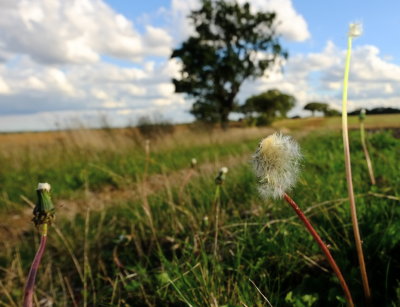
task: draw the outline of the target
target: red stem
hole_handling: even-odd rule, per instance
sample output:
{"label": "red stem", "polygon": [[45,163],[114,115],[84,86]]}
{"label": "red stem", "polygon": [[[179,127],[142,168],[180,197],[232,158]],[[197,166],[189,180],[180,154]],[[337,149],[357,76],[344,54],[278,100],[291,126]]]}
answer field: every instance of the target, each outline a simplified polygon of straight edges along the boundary
{"label": "red stem", "polygon": [[342,274],[340,270],[330,252],[328,248],[322,240],[307,218],[296,203],[285,193],[284,198],[292,207],[295,211],[298,216],[302,221],[308,230],[321,248],[338,279],[345,294],[345,296],[349,306],[354,306],[351,294]]}
{"label": "red stem", "polygon": [[33,305],[33,297],[35,281],[36,276],[39,265],[45,249],[47,239],[47,235],[42,235],[40,245],[38,250],[32,263],[27,280],[27,281],[24,292],[24,298],[23,307],[32,307]]}

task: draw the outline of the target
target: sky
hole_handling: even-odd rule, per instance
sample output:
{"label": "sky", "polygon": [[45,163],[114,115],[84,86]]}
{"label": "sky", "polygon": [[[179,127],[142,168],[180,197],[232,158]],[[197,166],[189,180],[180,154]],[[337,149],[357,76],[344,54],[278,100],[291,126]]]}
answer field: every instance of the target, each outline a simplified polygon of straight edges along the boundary
{"label": "sky", "polygon": [[[80,126],[95,127],[107,123],[113,126],[123,126],[136,123],[141,116],[157,114],[173,122],[190,122],[194,118],[188,113],[192,103],[182,94],[175,94],[171,79],[179,76],[180,63],[175,59],[170,60],[171,51],[192,34],[193,30],[187,18],[190,11],[200,6],[200,0],[160,0],[138,1],[114,0],[0,0],[0,131],[48,130]],[[349,110],[382,106],[400,107],[400,48],[399,39],[400,19],[400,0],[367,1],[267,0],[249,0],[253,11],[276,11],[280,23],[278,29],[283,47],[289,51],[289,57],[281,69],[268,72],[262,78],[244,83],[237,99],[241,104],[250,96],[275,88],[295,96],[297,100],[296,106],[288,115],[309,115],[303,108],[306,103],[312,101],[322,101],[339,110],[341,105],[341,90],[349,22],[359,22],[363,23],[363,35],[353,41],[349,91]]]}

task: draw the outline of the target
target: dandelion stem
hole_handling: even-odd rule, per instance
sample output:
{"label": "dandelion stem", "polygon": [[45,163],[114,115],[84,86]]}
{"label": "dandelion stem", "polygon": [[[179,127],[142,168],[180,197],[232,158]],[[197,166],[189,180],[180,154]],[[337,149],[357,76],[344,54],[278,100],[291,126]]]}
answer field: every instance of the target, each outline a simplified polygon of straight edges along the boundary
{"label": "dandelion stem", "polygon": [[360,133],[362,146],[366,159],[368,169],[370,178],[372,185],[375,185],[376,183],[373,169],[372,164],[369,153],[365,138],[365,134],[364,123],[363,121],[360,121]]}
{"label": "dandelion stem", "polygon": [[307,218],[296,203],[295,203],[293,199],[285,193],[284,198],[291,206],[295,211],[298,216],[304,224],[307,229],[313,237],[318,244],[325,255],[330,265],[337,277],[345,294],[345,296],[349,306],[354,306],[354,305],[350,291],[348,287],[340,270],[326,245],[322,240]]}
{"label": "dandelion stem", "polygon": [[47,238],[47,223],[43,224],[43,225],[40,244],[37,252],[31,266],[28,276],[27,281],[24,292],[24,298],[23,307],[32,307],[33,305],[33,297],[36,274],[44,252],[46,244]]}
{"label": "dandelion stem", "polygon": [[350,209],[353,229],[359,264],[360,268],[365,299],[368,306],[371,306],[371,296],[366,268],[364,258],[360,234],[358,224],[356,207],[354,194],[352,180],[350,153],[347,120],[347,101],[348,83],[350,64],[352,41],[352,36],[349,34],[348,41],[348,45],[345,68],[343,87],[342,119],[342,128],[344,148],[345,161],[347,184],[348,192],[350,203]]}
{"label": "dandelion stem", "polygon": [[217,257],[218,245],[218,239],[219,225],[219,221],[220,201],[220,186],[221,185],[217,184],[214,198],[215,219],[215,225],[214,244],[214,257]]}

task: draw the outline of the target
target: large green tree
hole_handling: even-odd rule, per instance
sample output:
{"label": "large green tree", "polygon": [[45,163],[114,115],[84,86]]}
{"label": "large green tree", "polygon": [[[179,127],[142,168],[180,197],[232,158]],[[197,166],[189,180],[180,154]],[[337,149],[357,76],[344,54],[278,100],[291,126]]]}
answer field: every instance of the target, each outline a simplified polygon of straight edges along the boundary
{"label": "large green tree", "polygon": [[198,120],[213,122],[220,122],[225,128],[230,112],[234,109],[236,98],[241,86],[245,80],[262,76],[266,70],[283,58],[287,58],[287,53],[282,48],[279,42],[279,38],[276,32],[276,14],[272,12],[262,12],[252,13],[249,3],[241,5],[234,1],[210,0],[202,0],[202,7],[198,10],[192,11],[189,17],[195,29],[195,34],[187,39],[181,46],[173,51],[171,57],[180,59],[182,66],[179,78],[173,80],[176,93],[186,93],[189,97],[195,99],[191,112]]}

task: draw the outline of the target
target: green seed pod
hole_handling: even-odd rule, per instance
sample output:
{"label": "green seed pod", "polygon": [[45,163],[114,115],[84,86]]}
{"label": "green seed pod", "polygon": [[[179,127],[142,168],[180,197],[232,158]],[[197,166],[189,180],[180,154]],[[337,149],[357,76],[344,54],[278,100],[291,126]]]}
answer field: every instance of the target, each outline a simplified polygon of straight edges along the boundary
{"label": "green seed pod", "polygon": [[365,109],[361,109],[360,113],[359,114],[359,119],[360,121],[364,121],[366,118],[366,111]]}
{"label": "green seed pod", "polygon": [[38,199],[35,207],[33,211],[34,218],[32,220],[37,227],[44,224],[51,224],[55,217],[55,209],[51,199],[50,192],[50,185],[47,183],[39,183],[37,190],[37,195]]}

